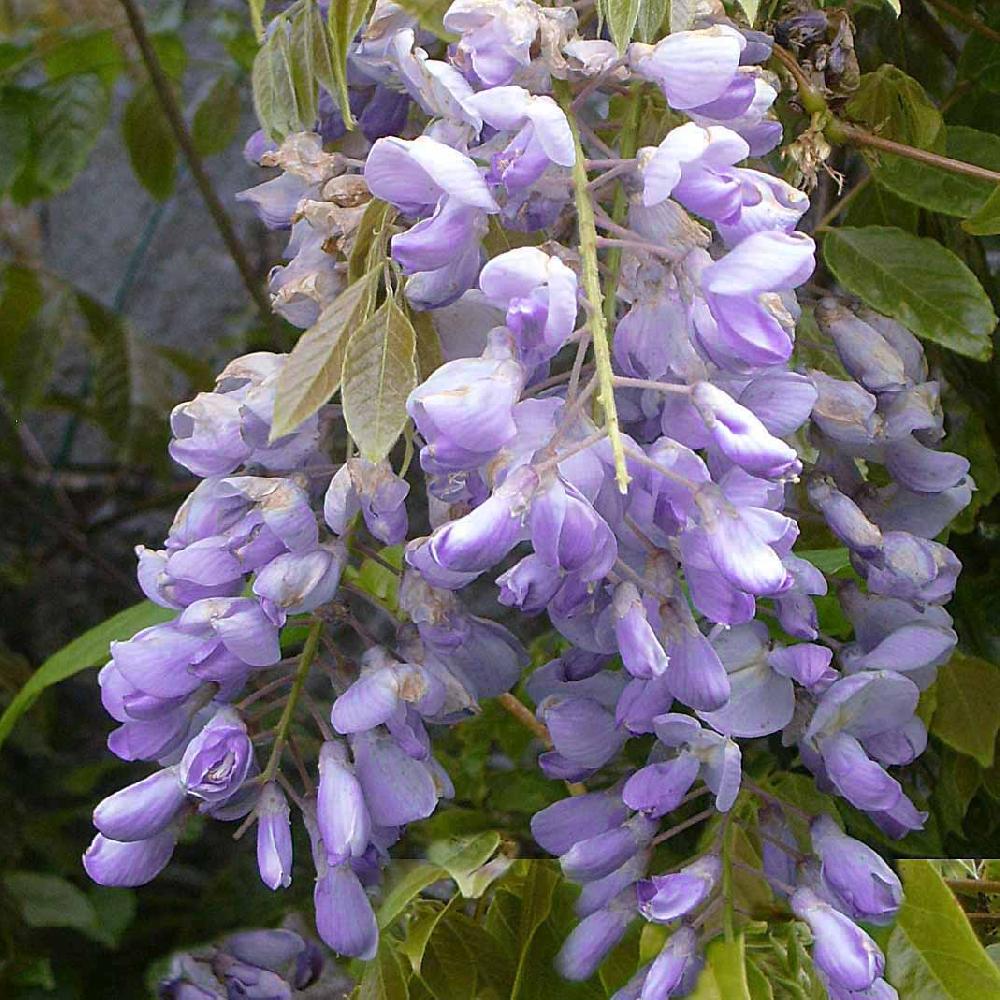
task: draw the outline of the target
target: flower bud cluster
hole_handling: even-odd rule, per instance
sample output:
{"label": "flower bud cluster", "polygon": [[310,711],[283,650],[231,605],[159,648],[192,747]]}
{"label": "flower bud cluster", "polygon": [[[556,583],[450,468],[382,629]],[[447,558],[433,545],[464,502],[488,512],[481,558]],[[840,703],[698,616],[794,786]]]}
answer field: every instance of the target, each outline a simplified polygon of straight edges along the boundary
{"label": "flower bud cluster", "polygon": [[[744,780],[741,741],[780,734],[825,791],[841,797],[896,837],[924,822],[889,768],[910,764],[927,744],[916,701],[956,643],[946,611],[960,566],[936,536],[971,497],[967,461],[937,448],[944,432],[940,404],[919,343],[897,323],[824,298],[815,313],[850,378],[795,370],[796,291],[814,270],[814,241],[796,229],[809,199],[755,161],[780,142],[768,37],[717,18],[624,53],[579,29],[573,7],[543,8],[527,0],[454,1],[443,21],[457,41],[446,49],[395,4],[381,0],[347,56],[352,97],[367,109],[395,94],[411,105],[405,125],[393,110],[364,132],[358,159],[323,151],[323,133],[292,136],[261,159],[285,173],[244,194],[269,225],[291,228],[290,264],[271,275],[276,310],[307,327],[347,281],[344,261],[371,196],[398,212],[389,250],[410,308],[431,311],[445,360],[407,398],[429,510],[427,533],[406,542],[395,643],[368,642],[357,672],[335,677],[330,718],[318,754],[318,790],[300,804],[314,849],[318,931],[340,953],[371,957],[378,937],[368,893],[404,825],[430,815],[451,784],[431,754],[427,725],[455,722],[518,682],[527,657],[507,629],[467,612],[456,593],[489,573],[503,606],[550,619],[564,650],[525,681],[549,743],[537,762],[549,778],[591,786],[535,815],[532,833],[583,889],[558,966],[567,978],[587,979],[637,918],[676,927],[658,956],[616,995],[621,1000],[682,996],[693,986],[724,879],[724,832],[748,796],[767,794]],[[181,509],[162,551],[140,550],[140,578],[147,596],[181,614],[116,646],[101,679],[107,708],[121,723],[111,747],[127,759],[157,759],[163,770],[100,805],[87,870],[114,885],[145,881],[168,860],[179,817],[192,808],[228,819],[256,810],[261,878],[274,889],[290,881],[289,808],[272,761],[259,772],[246,726],[230,704],[253,673],[280,661],[278,633],[288,616],[317,611],[335,597],[357,518],[385,546],[408,539],[407,483],[385,462],[351,458],[324,481],[319,417],[274,443],[268,438],[278,357],[254,354],[227,367],[214,391],[176,409],[172,455],[204,479]],[[760,812],[765,874],[814,936],[813,958],[834,996],[892,996],[878,948],[857,922],[885,923],[900,904],[899,884],[889,867],[827,816],[811,817],[808,838],[798,839],[778,806]],[[827,593],[826,575],[795,552],[800,497],[807,497],[849,552],[856,579],[838,594],[856,637],[845,645],[822,634],[814,598]],[[664,108],[661,142],[615,157],[610,89],[649,95]],[[677,871],[649,874],[656,844],[715,813],[725,817],[709,849]],[[547,243],[527,237],[487,260],[483,240],[496,227],[522,234],[547,229]],[[704,794],[712,807],[661,833],[664,818]],[[642,767],[628,767],[621,751],[632,740],[649,750]],[[612,275],[601,301],[600,267]],[[615,327],[608,346],[600,315]]]}
{"label": "flower bud cluster", "polygon": [[338,991],[347,987],[349,981],[317,943],[288,928],[245,930],[231,935],[218,944],[174,955],[166,974],[157,985],[157,996],[162,1000],[229,1000],[234,997],[251,997],[257,1000],[286,1000],[316,994],[317,990]]}

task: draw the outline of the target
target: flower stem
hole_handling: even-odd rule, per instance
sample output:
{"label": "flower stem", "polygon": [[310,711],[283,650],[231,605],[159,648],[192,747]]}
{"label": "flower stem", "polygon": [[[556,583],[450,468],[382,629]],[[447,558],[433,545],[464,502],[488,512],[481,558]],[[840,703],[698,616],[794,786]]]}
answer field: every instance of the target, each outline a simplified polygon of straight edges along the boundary
{"label": "flower stem", "polygon": [[322,621],[316,620],[311,625],[299,660],[299,664],[289,696],[275,731],[275,738],[270,757],[261,778],[262,785],[274,780],[287,739],[289,727],[311,666],[316,655],[323,626]]}
{"label": "flower stem", "polygon": [[589,191],[584,152],[572,107],[572,93],[564,82],[560,81],[559,95],[573,134],[576,150],[576,158],[573,168],[573,178],[584,289],[589,305],[589,327],[594,346],[594,356],[599,388],[598,394],[611,444],[619,491],[626,493],[630,479],[627,469],[615,401],[608,331],[598,269],[597,236],[593,205]]}

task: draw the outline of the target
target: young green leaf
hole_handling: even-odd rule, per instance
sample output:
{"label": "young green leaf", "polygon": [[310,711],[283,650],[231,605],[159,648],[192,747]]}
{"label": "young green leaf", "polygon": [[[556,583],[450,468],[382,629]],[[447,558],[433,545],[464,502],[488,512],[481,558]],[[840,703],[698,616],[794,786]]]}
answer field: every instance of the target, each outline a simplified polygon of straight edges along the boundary
{"label": "young green leaf", "polygon": [[251,75],[254,107],[260,126],[270,138],[279,141],[287,135],[313,125],[312,120],[306,125],[301,125],[296,93],[293,83],[290,61],[290,49],[289,26],[285,18],[281,18],[275,29],[259,50],[255,58]]}
{"label": "young green leaf", "polygon": [[349,432],[364,456],[372,461],[379,461],[387,455],[399,436],[407,419],[405,404],[409,393],[416,387],[418,379],[415,358],[415,332],[408,318],[392,297],[388,297],[374,315],[359,328],[353,330],[344,357],[342,395],[345,421]]}
{"label": "young green leaf", "polygon": [[231,75],[223,74],[215,79],[196,109],[192,121],[192,137],[196,148],[201,155],[206,156],[217,154],[225,150],[235,138],[240,126],[241,99],[239,86]]}
{"label": "young green leaf", "polygon": [[334,301],[321,312],[315,324],[300,337],[278,377],[271,436],[276,439],[292,431],[327,402],[340,385],[347,338],[349,334],[367,319],[376,280],[379,272],[375,270],[349,285]]}
{"label": "young green leaf", "polygon": [[6,738],[19,718],[26,712],[45,689],[87,668],[103,664],[107,660],[109,642],[130,638],[143,628],[170,620],[177,612],[157,606],[149,601],[143,601],[119,613],[91,629],[48,658],[33,674],[0,716],[0,746]]}
{"label": "young green leaf", "polygon": [[930,860],[900,861],[904,890],[904,902],[886,948],[886,978],[906,1000],[979,1000],[1000,995],[1000,972],[987,955],[956,899]]}
{"label": "young green leaf", "polygon": [[665,33],[666,27],[664,23],[667,19],[671,4],[670,0],[641,0],[635,34],[641,41],[648,43],[656,41]]}
{"label": "young green leaf", "polygon": [[[760,0],[736,0],[744,13],[750,26],[752,27],[758,15],[760,4]],[[887,0],[887,2],[892,2],[892,0]]]}
{"label": "young green leaf", "polygon": [[349,104],[349,97],[347,85],[347,54],[349,46],[365,19],[369,5],[369,0],[332,0],[329,10],[328,23],[332,64],[333,86],[326,88],[337,97],[342,117],[347,128],[353,128],[355,124]]}
{"label": "young green leaf", "polygon": [[949,663],[940,669],[935,687],[936,693],[936,707],[930,726],[931,732],[956,751],[973,757],[985,768],[992,767],[997,734],[1000,729],[1000,668],[987,661],[960,653],[955,653]]}
{"label": "young green leaf", "polygon": [[455,881],[462,895],[468,898],[476,898],[486,886],[481,886],[481,880],[476,878],[477,871],[490,860],[500,845],[500,835],[493,830],[472,836],[449,841],[441,841],[431,844],[428,849],[428,859],[438,865]]}
{"label": "young green leaf", "polygon": [[669,32],[676,32],[690,29],[694,23],[697,5],[696,0],[670,0],[669,19]]}
{"label": "young green leaf", "polygon": [[394,863],[389,882],[384,890],[377,912],[378,925],[382,929],[386,928],[407,909],[410,902],[417,897],[422,890],[446,877],[447,873],[439,865],[416,861],[399,861]]}
{"label": "young green leaf", "polygon": [[723,937],[717,937],[708,944],[705,954],[705,966],[691,995],[691,1000],[752,1000],[747,979],[745,945],[742,933],[731,940],[727,940]]}
{"label": "young green leaf", "polygon": [[942,345],[971,358],[984,361],[991,356],[991,337],[997,321],[988,298],[975,276],[957,256],[933,240],[917,237],[893,227],[844,228],[831,230],[824,238],[823,255],[826,265],[844,288],[877,310],[898,320],[919,337]]}
{"label": "young green leaf", "polygon": [[166,200],[173,192],[176,180],[177,151],[172,132],[152,87],[148,84],[138,88],[125,107],[122,122],[123,137],[133,171],[144,188],[158,201]]}
{"label": "young green leaf", "polygon": [[621,54],[623,53],[631,40],[640,12],[641,0],[603,0],[604,16],[610,30],[611,37]]}

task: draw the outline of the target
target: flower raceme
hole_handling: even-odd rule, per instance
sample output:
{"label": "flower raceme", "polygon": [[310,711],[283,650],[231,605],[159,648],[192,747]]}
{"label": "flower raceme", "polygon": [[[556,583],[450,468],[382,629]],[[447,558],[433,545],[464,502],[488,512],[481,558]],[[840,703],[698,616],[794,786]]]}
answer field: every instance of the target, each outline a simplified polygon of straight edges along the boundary
{"label": "flower raceme", "polygon": [[[803,369],[795,354],[798,293],[814,268],[815,243],[797,228],[809,198],[767,171],[761,158],[780,142],[767,38],[714,15],[652,44],[632,43],[622,58],[579,28],[573,7],[543,8],[527,0],[455,1],[443,21],[458,40],[446,49],[396,5],[380,1],[347,55],[352,104],[365,108],[351,158],[327,148],[337,132],[323,106],[317,127],[261,154],[285,173],[244,195],[268,225],[290,228],[289,262],[271,286],[276,308],[311,323],[343,287],[370,198],[391,204],[384,292],[439,331],[443,358],[406,398],[420,470],[389,455],[353,454],[331,466],[331,431],[340,410],[328,404],[274,441],[270,429],[287,357],[257,352],[228,365],[214,388],[173,411],[171,455],[202,480],[181,507],[161,548],[138,550],[142,590],[177,616],[114,646],[100,677],[103,704],[119,724],[108,744],[123,759],[156,761],[157,771],[100,803],[86,870],[103,884],[140,885],[164,868],[189,814],[256,823],[260,878],[274,890],[292,881],[291,805],[310,834],[318,934],[339,954],[371,957],[379,936],[371,902],[394,844],[454,790],[432,752],[435,727],[459,722],[518,683],[529,657],[512,631],[468,611],[463,592],[471,587],[480,608],[493,579],[502,605],[550,621],[561,651],[524,680],[547,740],[537,764],[551,779],[594,786],[535,814],[533,836],[582,887],[576,927],[556,963],[568,978],[588,978],[636,919],[669,925],[665,946],[617,995],[620,999],[682,996],[693,987],[722,894],[730,823],[765,832],[762,874],[813,934],[813,961],[835,995],[892,995],[876,944],[857,924],[890,922],[902,898],[892,869],[824,814],[791,829],[799,810],[745,779],[742,740],[780,740],[826,795],[840,797],[895,837],[924,823],[901,772],[927,744],[915,705],[957,642],[945,608],[960,566],[936,537],[972,495],[967,461],[942,449],[943,411],[919,343],[898,323],[824,297],[814,313],[842,363],[837,375]],[[835,594],[855,634],[840,644],[824,636],[814,598],[828,592],[826,575],[795,549],[804,505],[823,518],[854,569]],[[611,91],[623,88],[670,112],[658,143],[615,157]],[[396,605],[366,591],[357,565],[376,547],[403,546]],[[703,822],[702,854],[672,871],[650,870],[658,843]],[[368,627],[360,599],[395,619],[391,637]],[[305,705],[319,733],[296,737]]]}

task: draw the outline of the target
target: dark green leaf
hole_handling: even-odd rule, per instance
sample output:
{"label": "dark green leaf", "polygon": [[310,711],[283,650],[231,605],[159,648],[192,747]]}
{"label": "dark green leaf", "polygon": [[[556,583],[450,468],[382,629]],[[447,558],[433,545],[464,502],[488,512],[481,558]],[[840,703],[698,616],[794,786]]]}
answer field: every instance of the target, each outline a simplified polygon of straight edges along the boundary
{"label": "dark green leaf", "polygon": [[13,87],[5,87],[0,90],[0,135],[4,136],[0,147],[0,196],[6,193],[28,164],[32,132],[31,127],[31,114],[37,103],[31,92]]}
{"label": "dark green leaf", "polygon": [[[907,158],[884,154],[874,168],[874,174],[879,184],[889,189],[901,198],[927,209],[963,218],[974,214],[983,207],[996,187],[988,182],[947,171]],[[950,158],[1000,171],[1000,136],[961,126],[951,126],[947,128],[945,152]]]}
{"label": "dark green leaf", "polygon": [[176,180],[177,151],[171,129],[153,88],[147,84],[136,91],[124,108],[122,123],[122,133],[132,168],[141,184],[157,201],[163,201],[173,193]]}
{"label": "dark green leaf", "polygon": [[997,186],[992,193],[975,214],[963,222],[962,227],[972,235],[980,236],[1000,234],[1000,186]]}
{"label": "dark green leaf", "polygon": [[220,153],[230,145],[240,129],[240,114],[241,110],[240,89],[232,77],[225,74],[216,78],[195,111],[192,122],[192,138],[199,153],[204,156]]}
{"label": "dark green leaf", "polygon": [[39,106],[35,119],[30,181],[26,198],[53,196],[65,190],[85,165],[107,120],[109,109],[108,93],[97,74],[72,75],[37,90]]}
{"label": "dark green leaf", "polygon": [[385,457],[395,443],[407,420],[405,405],[408,396],[418,383],[415,356],[415,333],[409,319],[390,296],[369,320],[351,333],[344,356],[342,394],[345,421],[349,432],[364,456],[374,462]]}
{"label": "dark green leaf", "polygon": [[45,689],[87,668],[103,664],[108,658],[109,642],[130,638],[143,628],[169,620],[175,616],[175,612],[158,606],[149,601],[142,601],[97,625],[51,656],[37,669],[0,716],[0,746],[6,738],[17,721]]}
{"label": "dark green leaf", "polygon": [[969,35],[965,42],[958,65],[958,79],[973,81],[986,90],[1000,95],[1000,45],[974,32]]}
{"label": "dark green leaf", "polygon": [[843,287],[877,310],[900,321],[916,335],[978,360],[986,360],[991,354],[991,336],[997,321],[988,298],[973,274],[959,258],[936,242],[916,237],[899,229],[888,227],[845,228],[830,231],[824,238],[823,253],[825,263]]}
{"label": "dark green leaf", "polygon": [[159,60],[168,77],[175,82],[180,81],[187,67],[187,51],[183,41],[177,31],[159,31],[151,34],[151,40]]}
{"label": "dark green leaf", "polygon": [[938,778],[933,791],[932,802],[944,833],[962,837],[963,823],[973,797],[981,785],[982,772],[976,761],[972,757],[943,748]]}
{"label": "dark green leaf", "polygon": [[919,220],[919,208],[911,202],[905,201],[877,183],[870,182],[849,205],[843,220],[844,225],[854,227],[873,226],[894,226],[913,233],[917,232]]}
{"label": "dark green leaf", "polygon": [[392,939],[388,935],[382,934],[380,940],[378,950],[374,959],[365,965],[361,981],[356,992],[356,1000],[407,1000],[408,996],[407,980],[409,976],[394,948]]}
{"label": "dark green leaf", "polygon": [[130,331],[121,318],[96,300],[79,292],[77,296],[79,308],[86,322],[90,337],[94,371],[91,390],[94,417],[111,440],[121,446],[127,439],[131,421],[132,395],[131,361],[132,347]]}
{"label": "dark green leaf", "polygon": [[1000,726],[1000,668],[984,660],[956,652],[947,665],[940,668],[935,686],[937,704],[931,723],[931,732],[953,749],[976,759],[982,767],[988,768],[993,764],[995,743]]}
{"label": "dark green leaf", "polygon": [[327,402],[340,385],[347,338],[354,329],[365,322],[370,308],[374,285],[379,273],[376,269],[350,285],[319,316],[316,323],[299,338],[277,380],[272,437],[276,439],[292,431]]}
{"label": "dark green leaf", "polygon": [[2,877],[7,892],[18,902],[23,920],[31,927],[65,927],[92,934],[97,924],[97,913],[91,902],[81,890],[67,880],[57,875],[25,871],[11,871]]}
{"label": "dark green leaf", "polygon": [[3,381],[5,390],[14,403],[17,413],[22,409],[23,403],[19,382],[25,378],[25,372],[35,366],[26,366],[24,359],[25,349],[31,350],[40,346],[41,337],[27,335],[42,307],[44,300],[43,290],[37,274],[33,269],[23,266],[12,264],[2,270],[2,290],[0,294],[0,377]]}
{"label": "dark green leaf", "polygon": [[862,75],[858,89],[845,108],[848,117],[869,127],[885,138],[926,149],[933,149],[940,140],[943,122],[939,111],[919,83],[895,66],[886,63],[876,71]]}
{"label": "dark green leaf", "polygon": [[51,80],[82,73],[97,73],[107,87],[111,85],[124,68],[125,61],[113,33],[109,28],[84,34],[70,34],[44,54],[44,63],[47,75]]}
{"label": "dark green leaf", "polygon": [[899,863],[904,885],[904,902],[886,948],[886,978],[906,1000],[979,1000],[1000,995],[1000,973],[985,952],[957,901],[930,861],[916,860]]}

